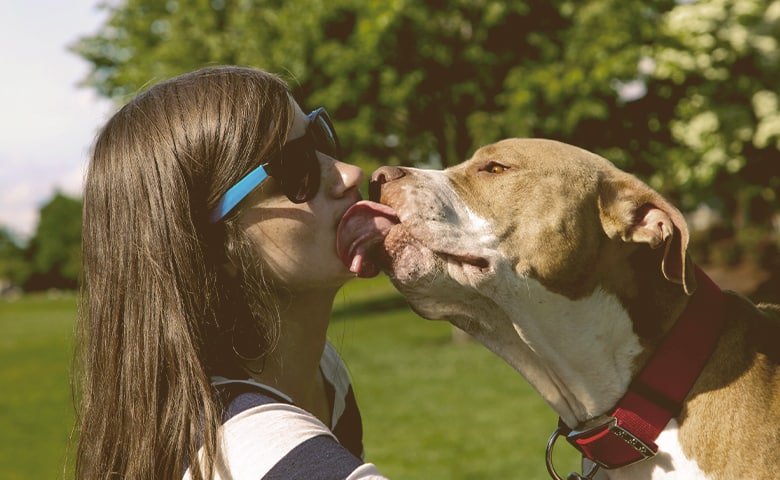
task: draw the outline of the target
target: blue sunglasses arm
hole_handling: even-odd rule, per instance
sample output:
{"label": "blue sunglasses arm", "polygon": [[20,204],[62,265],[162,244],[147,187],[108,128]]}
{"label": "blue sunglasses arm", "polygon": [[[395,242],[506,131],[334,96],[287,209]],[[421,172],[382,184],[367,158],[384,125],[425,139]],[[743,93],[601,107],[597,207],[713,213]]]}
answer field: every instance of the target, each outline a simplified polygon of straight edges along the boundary
{"label": "blue sunglasses arm", "polygon": [[217,206],[212,212],[210,218],[211,223],[216,223],[229,213],[237,204],[247,196],[268,177],[264,164],[257,167],[240,180],[223,195]]}

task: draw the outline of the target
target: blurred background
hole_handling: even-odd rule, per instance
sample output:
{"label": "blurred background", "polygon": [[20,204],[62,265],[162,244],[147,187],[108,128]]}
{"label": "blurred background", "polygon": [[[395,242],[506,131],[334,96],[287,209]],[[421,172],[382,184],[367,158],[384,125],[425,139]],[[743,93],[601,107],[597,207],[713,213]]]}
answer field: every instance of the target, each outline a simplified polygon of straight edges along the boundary
{"label": "blurred background", "polygon": [[[78,281],[82,175],[96,131],[114,110],[151,84],[204,65],[235,64],[261,68],[283,75],[304,110],[324,105],[333,117],[348,160],[370,171],[381,164],[447,167],[465,160],[481,145],[508,137],[547,137],[597,152],[656,188],[686,213],[692,233],[691,254],[720,285],[764,302],[780,300],[780,0],[589,0],[577,1],[517,0],[510,2],[483,0],[139,0],[78,2],[13,1],[0,21],[1,61],[6,67],[0,105],[0,330],[0,478],[49,478],[63,476],[72,416],[67,376]],[[543,478],[543,446],[555,419],[521,380],[477,346],[452,344],[448,327],[415,319],[384,279],[352,284],[339,299],[332,333],[352,370],[359,396],[363,388],[368,458],[388,474],[405,478]],[[475,417],[474,402],[493,407]],[[420,398],[409,404],[409,391]]]}

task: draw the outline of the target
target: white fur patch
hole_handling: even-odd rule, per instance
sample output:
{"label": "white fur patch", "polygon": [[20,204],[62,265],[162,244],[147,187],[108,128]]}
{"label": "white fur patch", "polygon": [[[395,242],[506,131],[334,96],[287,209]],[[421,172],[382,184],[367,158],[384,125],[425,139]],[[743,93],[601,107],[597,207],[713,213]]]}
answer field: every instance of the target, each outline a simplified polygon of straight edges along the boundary
{"label": "white fur patch", "polygon": [[601,470],[596,478],[615,480],[705,480],[710,479],[700,468],[696,462],[686,457],[682,450],[678,437],[679,425],[673,418],[660,434],[656,442],[659,448],[659,453],[653,458],[625,467],[611,471]]}
{"label": "white fur patch", "polygon": [[483,218],[479,216],[466,206],[465,208],[465,212],[472,231],[476,232],[481,231],[486,233],[490,231],[490,227],[488,222]]}
{"label": "white fur patch", "polygon": [[[599,415],[615,404],[627,389],[632,377],[631,364],[641,350],[638,336],[634,333],[631,319],[616,297],[599,288],[587,297],[576,300],[549,291],[539,282],[530,278],[518,278],[516,272],[503,269],[504,275],[497,274],[492,290],[483,292],[504,310],[504,315],[511,320],[516,333],[533,353],[523,360],[522,364],[512,365],[523,374],[533,363],[541,378],[527,378],[567,423],[575,424]],[[514,278],[504,277],[511,274]]]}
{"label": "white fur patch", "polygon": [[588,297],[576,300],[549,291],[538,281],[529,278],[513,289],[516,301],[507,303],[516,310],[509,314],[518,333],[559,381],[537,387],[544,396],[562,396],[571,412],[561,411],[577,417],[578,422],[600,415],[616,403],[627,389],[632,377],[631,366],[635,357],[642,351],[638,337],[633,330],[633,324],[628,314],[615,296],[598,288]]}

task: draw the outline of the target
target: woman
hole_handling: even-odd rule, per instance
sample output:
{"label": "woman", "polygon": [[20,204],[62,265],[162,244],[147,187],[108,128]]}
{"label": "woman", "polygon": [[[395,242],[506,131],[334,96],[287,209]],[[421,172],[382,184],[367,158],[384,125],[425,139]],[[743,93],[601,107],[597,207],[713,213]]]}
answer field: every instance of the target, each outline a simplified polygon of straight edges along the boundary
{"label": "woman", "polygon": [[363,464],[360,417],[343,364],[325,338],[335,292],[353,276],[336,255],[336,228],[344,212],[359,200],[360,168],[339,162],[337,137],[323,108],[305,116],[278,77],[259,71],[234,67],[206,68],[159,84],[136,97],[110,119],[97,138],[85,183],[83,231],[83,276],[79,325],[79,440],[75,476],[80,479],[107,478],[368,478],[379,475],[371,464]]}

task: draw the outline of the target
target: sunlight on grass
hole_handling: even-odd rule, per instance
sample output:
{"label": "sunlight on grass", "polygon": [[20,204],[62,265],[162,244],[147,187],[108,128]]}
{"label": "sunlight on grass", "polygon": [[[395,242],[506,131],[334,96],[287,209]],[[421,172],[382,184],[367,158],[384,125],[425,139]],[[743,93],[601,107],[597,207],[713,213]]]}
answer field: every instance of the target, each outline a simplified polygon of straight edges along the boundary
{"label": "sunlight on grass", "polygon": [[0,478],[7,480],[62,478],[67,444],[73,422],[73,411],[69,386],[70,364],[72,353],[72,331],[76,308],[75,296],[53,299],[42,296],[32,296],[12,302],[2,301],[0,311],[0,404]]}
{"label": "sunlight on grass", "polygon": [[[384,277],[351,283],[338,295],[329,336],[350,369],[363,415],[367,461],[374,462],[387,477],[403,479],[425,479],[548,478],[544,465],[544,445],[557,420],[554,414],[516,372],[477,343],[453,344],[449,324],[426,321],[415,315]],[[73,421],[69,382],[73,322],[76,312],[75,296],[55,299],[37,296],[0,304],[0,422],[0,480],[62,478],[68,437]],[[578,465],[573,450],[564,444],[556,454],[560,472],[567,473]]]}

